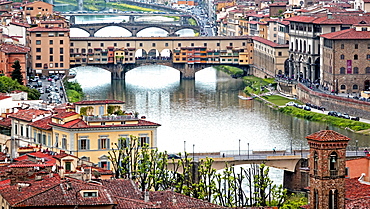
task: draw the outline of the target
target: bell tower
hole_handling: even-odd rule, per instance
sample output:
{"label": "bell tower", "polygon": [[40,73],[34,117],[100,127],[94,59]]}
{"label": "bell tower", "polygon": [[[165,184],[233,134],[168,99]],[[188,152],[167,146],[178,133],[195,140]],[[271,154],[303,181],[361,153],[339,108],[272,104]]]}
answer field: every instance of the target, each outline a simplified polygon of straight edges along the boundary
{"label": "bell tower", "polygon": [[310,172],[310,209],[345,209],[345,172],[346,150],[350,138],[331,130],[323,130],[305,137],[307,138],[310,149],[310,156],[309,160]]}

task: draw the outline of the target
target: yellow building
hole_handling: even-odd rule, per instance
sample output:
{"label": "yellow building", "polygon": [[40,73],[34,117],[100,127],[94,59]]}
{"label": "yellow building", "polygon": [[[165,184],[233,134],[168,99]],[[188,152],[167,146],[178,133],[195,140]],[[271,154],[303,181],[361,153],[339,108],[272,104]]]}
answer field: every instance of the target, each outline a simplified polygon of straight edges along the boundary
{"label": "yellow building", "polygon": [[42,1],[33,1],[35,2],[30,2],[24,5],[23,6],[23,15],[24,19],[28,19],[39,18],[47,17],[52,14],[53,14],[53,5]]}

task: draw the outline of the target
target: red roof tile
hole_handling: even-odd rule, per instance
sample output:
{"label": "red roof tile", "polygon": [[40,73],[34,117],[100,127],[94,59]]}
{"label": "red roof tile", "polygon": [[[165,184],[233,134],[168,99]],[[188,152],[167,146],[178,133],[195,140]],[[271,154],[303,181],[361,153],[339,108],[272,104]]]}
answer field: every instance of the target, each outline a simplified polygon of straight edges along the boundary
{"label": "red roof tile", "polygon": [[322,130],[320,131],[319,131],[310,135],[306,136],[306,139],[317,141],[348,141],[351,139],[347,137],[332,130]]}
{"label": "red roof tile", "polygon": [[64,32],[68,32],[71,30],[67,28],[51,27],[47,27],[49,28],[43,27],[35,27],[33,28],[29,28],[28,31],[33,32],[46,32],[53,31]]}
{"label": "red roof tile", "polygon": [[357,24],[362,21],[369,22],[370,22],[370,15],[364,15],[360,16],[352,13],[341,13],[337,14],[332,14],[332,18],[328,18],[328,14],[317,14],[310,16],[296,16],[285,19],[287,21],[300,22],[318,24],[351,24],[349,25]]}
{"label": "red roof tile", "polygon": [[53,166],[56,162],[53,155],[51,155],[48,153],[37,151],[38,152],[34,152],[28,153],[24,155],[18,157],[13,160],[20,162],[24,164],[27,164],[21,161],[26,161],[30,159],[31,158],[37,158],[44,159],[44,163],[51,164],[53,164]]}
{"label": "red roof tile", "polygon": [[89,105],[104,104],[124,104],[125,102],[118,100],[94,100],[90,101],[82,101],[76,102],[73,104],[80,105]]}
{"label": "red roof tile", "polygon": [[13,118],[30,122],[36,117],[41,115],[45,115],[50,113],[50,111],[43,110],[31,109],[27,109],[23,110],[20,110],[16,113],[9,115],[9,117]]}
{"label": "red roof tile", "polygon": [[13,22],[8,23],[11,24],[23,27],[29,28],[31,26],[27,23],[23,23],[17,22],[11,21]]}
{"label": "red roof tile", "polygon": [[0,46],[0,50],[6,53],[24,53],[22,54],[29,52],[30,50],[30,48],[16,45],[10,44],[3,44]]}
{"label": "red roof tile", "polygon": [[320,36],[329,39],[340,39],[338,40],[348,39],[352,40],[361,39],[369,40],[370,38],[370,31],[356,31],[355,28],[351,28],[351,29],[344,30],[330,33],[324,34]]}
{"label": "red roof tile", "polygon": [[4,127],[11,128],[11,118],[4,118],[0,120],[0,126]]}
{"label": "red roof tile", "polygon": [[78,115],[78,113],[74,112],[60,112],[56,115],[54,115],[51,117],[58,119],[63,119],[71,116]]}
{"label": "red roof tile", "polygon": [[290,46],[286,44],[282,45],[283,44],[278,44],[269,40],[259,37],[256,36],[251,38],[254,40],[270,46],[276,48],[280,48],[278,47],[285,48],[289,47]]}
{"label": "red roof tile", "polygon": [[370,208],[370,185],[364,184],[359,182],[357,178],[354,178],[350,179],[346,179],[345,181],[346,197],[345,195],[346,201],[346,208]]}
{"label": "red roof tile", "polygon": [[55,126],[71,129],[75,129],[94,128],[101,128],[126,127],[130,127],[149,126],[160,126],[160,124],[144,120],[139,119],[138,122],[138,124],[124,124],[106,125],[89,125],[84,121],[81,119],[77,119],[73,120],[64,124],[50,123],[50,125]]}
{"label": "red roof tile", "polygon": [[0,100],[2,100],[6,99],[11,98],[11,96],[1,95],[0,96]]}
{"label": "red roof tile", "polygon": [[45,130],[50,130],[53,128],[49,125],[51,122],[51,116],[47,117],[33,122],[31,123],[28,124],[33,127],[38,128]]}

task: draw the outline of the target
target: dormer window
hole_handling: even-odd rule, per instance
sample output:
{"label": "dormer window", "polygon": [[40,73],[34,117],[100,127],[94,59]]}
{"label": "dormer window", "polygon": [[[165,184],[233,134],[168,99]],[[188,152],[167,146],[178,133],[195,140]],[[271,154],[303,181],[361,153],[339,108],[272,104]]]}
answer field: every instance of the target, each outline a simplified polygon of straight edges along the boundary
{"label": "dormer window", "polygon": [[85,198],[96,197],[98,197],[98,191],[96,190],[83,190],[85,191],[81,191],[81,195]]}

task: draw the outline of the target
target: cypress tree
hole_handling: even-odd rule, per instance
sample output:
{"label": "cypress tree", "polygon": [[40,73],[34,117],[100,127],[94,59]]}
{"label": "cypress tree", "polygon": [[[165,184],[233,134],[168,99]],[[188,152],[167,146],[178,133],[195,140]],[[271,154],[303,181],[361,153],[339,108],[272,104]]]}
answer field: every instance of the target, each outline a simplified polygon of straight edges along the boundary
{"label": "cypress tree", "polygon": [[21,67],[19,62],[17,59],[11,67],[14,68],[13,73],[12,71],[11,77],[12,79],[17,81],[19,84],[23,85],[23,76],[21,71]]}

